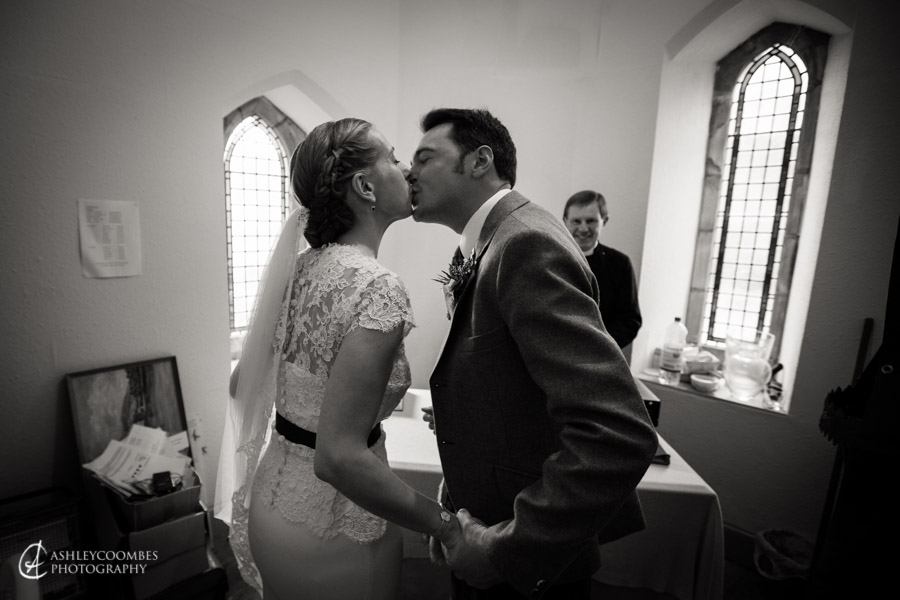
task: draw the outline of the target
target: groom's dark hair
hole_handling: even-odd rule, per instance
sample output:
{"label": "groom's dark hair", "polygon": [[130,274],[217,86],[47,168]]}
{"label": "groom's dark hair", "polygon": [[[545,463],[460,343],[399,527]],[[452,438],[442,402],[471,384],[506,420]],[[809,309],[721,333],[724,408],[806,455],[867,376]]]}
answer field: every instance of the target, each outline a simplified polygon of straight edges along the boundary
{"label": "groom's dark hair", "polygon": [[462,151],[458,167],[461,170],[464,157],[482,145],[488,145],[493,151],[495,171],[500,178],[509,182],[513,188],[516,180],[516,148],[506,127],[487,110],[475,109],[439,108],[431,111],[422,118],[421,126],[423,133],[435,127],[448,123],[452,125],[451,138]]}

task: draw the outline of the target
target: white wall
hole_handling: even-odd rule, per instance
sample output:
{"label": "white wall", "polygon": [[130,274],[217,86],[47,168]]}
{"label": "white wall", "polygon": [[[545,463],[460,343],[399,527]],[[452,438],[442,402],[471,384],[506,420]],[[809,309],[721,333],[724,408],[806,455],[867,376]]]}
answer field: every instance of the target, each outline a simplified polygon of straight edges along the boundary
{"label": "white wall", "polygon": [[[395,144],[400,156],[409,157],[418,143],[418,117],[437,105],[487,106],[509,126],[519,149],[519,190],[558,214],[571,192],[592,187],[607,195],[612,215],[605,241],[629,254],[640,271],[649,267],[643,256],[660,97],[667,83],[666,46],[700,15],[722,3],[694,0],[511,2],[383,0],[331,2],[196,0],[146,2],[111,0],[30,1],[0,7],[0,127],[6,137],[0,149],[0,252],[3,346],[0,350],[0,497],[54,484],[72,484],[78,474],[71,420],[62,383],[65,373],[169,354],[177,355],[188,417],[200,419],[197,459],[211,499],[229,370],[222,163],[222,117],[245,100],[270,90],[282,109],[308,127],[320,117],[308,116],[311,101],[318,115],[358,116],[372,120]],[[869,138],[890,143],[865,114],[889,116],[889,102],[875,101],[881,66],[877,43],[887,37],[872,24],[861,44],[868,61],[852,63],[841,138],[848,141],[832,183],[812,301],[795,390],[811,398],[803,421],[786,420],[773,444],[752,435],[733,443],[735,429],[764,430],[767,418],[724,403],[709,406],[692,398],[665,398],[662,430],[720,493],[726,518],[750,529],[776,518],[806,531],[810,520],[794,511],[772,512],[783,490],[747,493],[747,477],[763,481],[780,468],[803,488],[802,510],[822,500],[827,472],[803,481],[796,471],[827,466],[830,455],[812,421],[825,389],[815,365],[825,363],[833,386],[849,382],[844,353],[857,342],[856,317],[882,315],[888,264],[882,254],[891,247],[897,215],[884,192],[896,186],[892,169],[865,150]],[[408,282],[419,326],[407,341],[416,386],[425,386],[446,327],[441,296],[430,278],[444,267],[456,242],[452,231],[407,221],[389,230],[380,258]],[[75,207],[78,198],[139,200],[141,207],[144,266],[140,277],[102,280],[81,277]],[[844,279],[868,291],[864,304],[843,290]],[[642,306],[650,310],[664,300],[642,291]],[[785,466],[797,451],[815,458]],[[658,223],[648,223],[646,236],[659,235]],[[872,211],[856,210],[861,197]]]}
{"label": "white wall", "polygon": [[[518,171],[517,190],[561,217],[565,200],[574,192],[590,188],[602,192],[608,200],[612,220],[603,233],[604,242],[630,254],[637,271],[641,269],[641,254],[663,52],[662,43],[676,33],[704,2],[700,0],[625,2],[588,1],[489,3],[473,0],[448,3],[408,1],[401,4],[400,131],[398,146],[411,154],[419,139],[418,121],[429,109],[440,106],[487,107],[507,125],[517,146]],[[381,258],[402,276],[409,287],[418,324],[407,343],[415,386],[425,387],[446,330],[446,310],[438,286],[430,279],[446,267],[457,243],[457,235],[439,226],[403,222],[387,234]]]}
{"label": "white wall", "polygon": [[[364,1],[314,5],[285,1],[249,3],[209,1],[126,2],[92,1],[3,3],[0,16],[0,107],[4,140],[0,154],[3,217],[0,221],[0,263],[3,275],[2,373],[0,497],[60,483],[73,483],[78,476],[70,414],[62,380],[67,373],[171,354],[177,357],[188,419],[199,419],[200,438],[193,447],[205,486],[204,500],[211,501],[229,376],[228,317],[224,232],[223,117],[246,99],[242,94],[284,72],[299,71],[340,102],[323,103],[375,121],[395,136],[398,89],[398,16],[394,2],[380,6]],[[140,203],[143,264],[142,276],[117,279],[87,279],[81,275],[76,215],[77,198],[135,200]]]}

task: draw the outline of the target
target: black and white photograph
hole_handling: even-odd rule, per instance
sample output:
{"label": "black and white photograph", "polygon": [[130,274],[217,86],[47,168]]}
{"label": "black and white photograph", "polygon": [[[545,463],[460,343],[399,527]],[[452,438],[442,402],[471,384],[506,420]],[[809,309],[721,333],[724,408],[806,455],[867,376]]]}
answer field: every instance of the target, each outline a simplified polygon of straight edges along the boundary
{"label": "black and white photograph", "polygon": [[890,588],[899,523],[887,482],[897,460],[900,337],[900,114],[897,110],[900,2],[879,0],[12,0],[0,3],[0,189],[0,309],[0,600],[68,599],[181,600],[831,600],[878,597]]}

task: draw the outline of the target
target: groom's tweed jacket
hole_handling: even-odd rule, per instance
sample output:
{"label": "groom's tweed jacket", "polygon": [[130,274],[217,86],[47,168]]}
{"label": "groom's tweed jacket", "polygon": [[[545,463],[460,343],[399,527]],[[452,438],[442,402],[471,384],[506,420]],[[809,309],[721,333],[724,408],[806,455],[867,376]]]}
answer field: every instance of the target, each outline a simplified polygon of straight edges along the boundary
{"label": "groom's tweed jacket", "polygon": [[505,579],[526,596],[539,597],[551,583],[589,578],[599,565],[599,544],[642,529],[645,525],[635,489],[649,465],[657,447],[656,435],[622,353],[602,324],[597,302],[599,288],[582,253],[562,224],[547,211],[512,191],[491,210],[476,245],[477,269],[462,286],[446,340],[430,380],[439,448],[446,486],[454,509],[465,508],[490,526],[487,538],[489,559]]}

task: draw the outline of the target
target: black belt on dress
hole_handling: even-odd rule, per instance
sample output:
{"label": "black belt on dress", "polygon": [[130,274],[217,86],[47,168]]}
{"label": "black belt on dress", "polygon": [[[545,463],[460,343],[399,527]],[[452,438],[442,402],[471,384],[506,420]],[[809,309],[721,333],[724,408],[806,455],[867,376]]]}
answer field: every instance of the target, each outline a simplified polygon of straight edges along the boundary
{"label": "black belt on dress", "polygon": [[[315,450],[316,444],[316,434],[300,427],[292,423],[280,414],[276,412],[276,417],[275,430],[287,440],[293,443],[304,445]],[[372,430],[368,437],[367,444],[370,448],[377,442],[381,435],[381,425],[379,422]]]}

